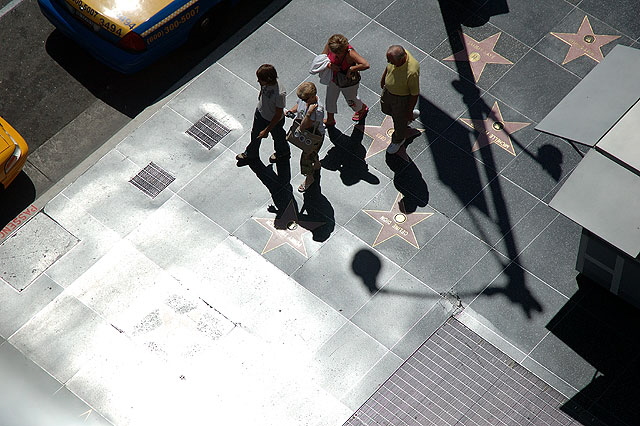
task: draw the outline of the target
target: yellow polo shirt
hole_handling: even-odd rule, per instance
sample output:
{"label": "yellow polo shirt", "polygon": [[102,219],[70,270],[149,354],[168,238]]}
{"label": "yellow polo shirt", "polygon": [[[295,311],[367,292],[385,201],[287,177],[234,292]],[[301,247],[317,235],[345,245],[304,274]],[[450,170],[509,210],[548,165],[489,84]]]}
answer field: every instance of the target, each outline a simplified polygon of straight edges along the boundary
{"label": "yellow polo shirt", "polygon": [[395,95],[402,96],[411,95],[415,96],[419,95],[419,82],[420,64],[406,49],[407,59],[403,65],[398,67],[392,64],[387,64],[385,82],[385,86],[388,91]]}

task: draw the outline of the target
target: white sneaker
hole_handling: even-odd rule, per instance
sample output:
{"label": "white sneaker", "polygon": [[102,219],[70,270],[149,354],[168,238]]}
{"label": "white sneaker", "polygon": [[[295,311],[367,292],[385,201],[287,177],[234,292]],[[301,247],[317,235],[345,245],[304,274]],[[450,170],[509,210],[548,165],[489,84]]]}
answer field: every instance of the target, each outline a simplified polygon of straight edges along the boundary
{"label": "white sneaker", "polygon": [[403,139],[403,141],[396,143],[390,143],[386,151],[389,154],[396,154],[399,150],[402,145],[403,145],[404,141]]}

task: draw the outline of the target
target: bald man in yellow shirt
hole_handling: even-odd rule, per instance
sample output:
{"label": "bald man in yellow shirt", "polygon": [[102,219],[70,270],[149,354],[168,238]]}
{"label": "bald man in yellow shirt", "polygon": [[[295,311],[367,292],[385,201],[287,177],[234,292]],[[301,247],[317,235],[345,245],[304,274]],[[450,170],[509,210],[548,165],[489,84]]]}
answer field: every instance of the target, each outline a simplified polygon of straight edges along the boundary
{"label": "bald man in yellow shirt", "polygon": [[387,153],[396,154],[404,142],[408,123],[414,119],[413,111],[417,102],[420,91],[419,82],[420,64],[413,56],[400,45],[391,45],[386,53],[388,63],[382,76],[380,84],[383,91],[381,99],[382,112],[392,117],[394,126],[394,132],[392,136],[392,141],[387,149]]}

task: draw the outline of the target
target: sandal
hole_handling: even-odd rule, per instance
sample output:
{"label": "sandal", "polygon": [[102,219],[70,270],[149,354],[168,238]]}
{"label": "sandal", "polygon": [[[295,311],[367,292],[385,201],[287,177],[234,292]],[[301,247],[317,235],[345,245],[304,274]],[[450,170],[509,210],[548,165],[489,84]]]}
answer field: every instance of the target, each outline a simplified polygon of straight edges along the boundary
{"label": "sandal", "polygon": [[305,180],[298,188],[298,191],[302,193],[303,193],[308,190],[311,185],[316,181],[314,180],[312,180],[312,181],[308,183],[306,179]]}
{"label": "sandal", "polygon": [[356,122],[358,122],[362,120],[367,116],[369,109],[364,103],[363,107],[353,115],[352,120]]}
{"label": "sandal", "polygon": [[256,157],[250,157],[245,153],[244,152],[239,154],[235,157],[238,163],[236,164],[239,166],[244,166],[257,159]]}
{"label": "sandal", "polygon": [[332,127],[333,127],[337,124],[336,123],[335,119],[331,120],[324,120],[324,122],[325,126]]}
{"label": "sandal", "polygon": [[287,160],[292,157],[289,155],[283,156],[279,156],[281,157],[276,156],[276,153],[273,153],[268,159],[270,163],[274,164],[281,160]]}

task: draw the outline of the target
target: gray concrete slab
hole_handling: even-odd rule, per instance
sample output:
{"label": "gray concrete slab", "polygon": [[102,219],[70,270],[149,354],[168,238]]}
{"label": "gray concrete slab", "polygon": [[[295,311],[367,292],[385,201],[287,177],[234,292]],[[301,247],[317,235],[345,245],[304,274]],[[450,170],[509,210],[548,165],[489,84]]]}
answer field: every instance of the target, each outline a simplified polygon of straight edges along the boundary
{"label": "gray concrete slab", "polygon": [[30,285],[20,292],[6,285],[0,286],[0,300],[2,300],[2,309],[0,312],[0,334],[5,340],[13,334],[38,312],[47,305],[62,292],[63,288],[60,286],[46,274],[40,274]]}
{"label": "gray concrete slab", "polygon": [[120,240],[120,236],[113,230],[106,226],[85,210],[88,205],[70,200],[63,194],[59,194],[47,203],[44,210],[48,215],[55,218],[58,224],[77,236],[79,242],[61,258],[47,269],[46,274],[59,285],[66,288],[85,272],[99,259],[110,250],[113,245]]}
{"label": "gray concrete slab", "polygon": [[78,239],[45,214],[37,214],[33,219],[29,221],[1,244],[0,251],[7,253],[0,261],[0,268],[3,272],[1,278],[3,282],[9,284],[18,291],[22,291],[35,279],[58,259],[68,252],[72,247],[78,243]]}

